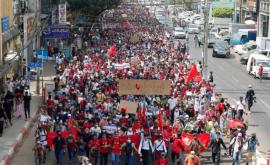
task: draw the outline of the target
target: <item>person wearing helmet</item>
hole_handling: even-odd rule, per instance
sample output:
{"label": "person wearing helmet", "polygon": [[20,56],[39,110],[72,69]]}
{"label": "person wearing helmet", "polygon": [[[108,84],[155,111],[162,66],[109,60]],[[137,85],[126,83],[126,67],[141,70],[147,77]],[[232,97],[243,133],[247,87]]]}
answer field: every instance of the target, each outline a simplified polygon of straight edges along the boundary
{"label": "person wearing helmet", "polygon": [[253,106],[253,102],[255,102],[255,98],[256,99],[254,90],[252,89],[252,85],[249,85],[248,87],[248,91],[246,93],[245,100],[247,104],[247,108],[249,112],[251,110],[249,109]]}

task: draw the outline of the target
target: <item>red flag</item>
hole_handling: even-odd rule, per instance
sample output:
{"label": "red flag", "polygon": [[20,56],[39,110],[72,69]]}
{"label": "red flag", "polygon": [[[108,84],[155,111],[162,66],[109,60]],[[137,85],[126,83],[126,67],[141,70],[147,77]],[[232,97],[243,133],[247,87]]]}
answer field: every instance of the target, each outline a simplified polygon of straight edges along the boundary
{"label": "red flag", "polygon": [[[183,143],[183,147],[184,147],[186,152],[190,152],[190,148],[188,147],[190,144],[192,140],[194,135],[192,134],[182,134],[181,136]],[[210,142],[210,135],[207,133],[203,133],[205,134],[198,134],[197,137],[198,135],[198,140],[200,141],[202,145],[207,148]],[[204,150],[204,148],[202,147],[200,147],[200,152],[203,152]]]}
{"label": "red flag", "polygon": [[229,128],[237,128],[237,126],[244,127],[244,122],[242,120],[232,119],[229,121]]}
{"label": "red flag", "polygon": [[109,54],[110,56],[115,54],[116,52],[116,45],[114,44],[112,45],[111,45],[107,52],[108,56]]}
{"label": "red flag", "polygon": [[55,132],[49,132],[47,135],[47,143],[48,147],[52,147],[53,141],[53,140],[57,135],[57,133]]}
{"label": "red flag", "polygon": [[158,116],[158,125],[160,128],[160,130],[162,130],[163,122],[163,118],[162,114],[163,116],[162,111],[163,110],[159,109]]}
{"label": "red flag", "polygon": [[193,65],[186,79],[185,78],[185,83],[187,83],[191,80],[198,75],[197,67],[196,64],[193,64]]}

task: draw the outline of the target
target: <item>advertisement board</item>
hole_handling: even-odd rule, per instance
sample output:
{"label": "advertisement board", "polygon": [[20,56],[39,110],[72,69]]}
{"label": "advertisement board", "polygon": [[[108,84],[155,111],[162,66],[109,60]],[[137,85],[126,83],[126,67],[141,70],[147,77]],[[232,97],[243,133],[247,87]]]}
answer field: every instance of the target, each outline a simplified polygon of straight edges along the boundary
{"label": "advertisement board", "polygon": [[59,4],[58,10],[59,12],[58,17],[59,15],[59,24],[66,24],[67,22],[66,7],[66,3],[62,3],[64,4]]}
{"label": "advertisement board", "polygon": [[2,31],[3,33],[8,31],[9,29],[9,17],[7,16],[5,16],[1,18],[2,26]]}
{"label": "advertisement board", "polygon": [[70,30],[69,27],[65,26],[50,26],[46,28],[45,28],[42,33],[43,33],[43,37],[46,38],[56,38],[65,39],[69,38],[70,34]]}
{"label": "advertisement board", "polygon": [[35,27],[35,17],[34,13],[30,13],[32,14],[26,14],[24,17],[24,30],[25,34],[24,36],[28,42],[29,41],[32,39],[32,38],[34,34],[35,29],[34,25]]}

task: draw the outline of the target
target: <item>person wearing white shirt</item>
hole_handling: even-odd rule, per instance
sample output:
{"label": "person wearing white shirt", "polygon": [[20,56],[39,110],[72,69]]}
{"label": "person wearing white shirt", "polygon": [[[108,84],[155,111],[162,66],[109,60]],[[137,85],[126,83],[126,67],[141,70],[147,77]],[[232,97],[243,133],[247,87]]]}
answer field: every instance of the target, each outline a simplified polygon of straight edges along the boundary
{"label": "person wearing white shirt", "polygon": [[171,111],[175,108],[177,103],[177,99],[172,97],[169,99],[168,100],[169,107]]}
{"label": "person wearing white shirt", "polygon": [[239,120],[243,119],[243,114],[245,110],[245,105],[246,107],[245,100],[244,102],[242,95],[239,99],[238,103],[237,101],[236,109],[237,113],[237,117]]}
{"label": "person wearing white shirt", "polygon": [[90,129],[90,132],[95,134],[98,135],[101,133],[101,129],[98,125],[97,123],[95,126]]}
{"label": "person wearing white shirt", "polygon": [[141,139],[138,151],[139,154],[142,155],[143,163],[143,165],[148,165],[149,163],[148,159],[150,155],[149,154],[154,151],[153,148],[153,146],[149,135],[147,134],[143,134],[145,135],[141,137]]}
{"label": "person wearing white shirt", "polygon": [[167,149],[164,141],[162,138],[162,136],[160,133],[158,136],[158,139],[154,141],[155,158],[157,160],[161,158],[161,154],[163,153],[167,153]]}

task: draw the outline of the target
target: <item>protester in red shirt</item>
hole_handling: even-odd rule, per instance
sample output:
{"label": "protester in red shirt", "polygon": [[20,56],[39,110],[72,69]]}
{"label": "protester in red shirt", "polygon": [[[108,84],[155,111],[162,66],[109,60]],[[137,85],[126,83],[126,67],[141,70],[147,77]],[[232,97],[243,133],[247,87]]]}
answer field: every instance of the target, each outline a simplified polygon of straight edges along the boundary
{"label": "protester in red shirt", "polygon": [[68,152],[69,163],[72,164],[76,163],[75,162],[75,157],[76,153],[77,145],[75,138],[71,132],[70,132],[68,137],[66,139],[67,148]]}
{"label": "protester in red shirt", "polygon": [[166,158],[166,154],[164,153],[162,153],[161,156],[161,158],[160,158],[155,161],[155,165],[168,165],[168,162]]}
{"label": "protester in red shirt", "polygon": [[181,137],[181,133],[178,133],[176,138],[175,136],[172,141],[172,159],[173,165],[176,161],[177,163],[175,164],[183,164],[184,160],[183,155],[184,148],[182,142],[183,144]]}
{"label": "protester in red shirt", "polygon": [[115,137],[113,138],[111,146],[112,146],[112,164],[114,165],[118,165],[119,163],[120,156],[122,148],[121,149],[121,144],[120,140],[119,135],[115,134]]}
{"label": "protester in red shirt", "polygon": [[93,164],[96,165],[98,160],[98,155],[99,147],[100,143],[99,145],[99,138],[98,140],[97,135],[94,135],[92,140],[89,141],[88,146],[90,149],[90,154],[94,161]]}
{"label": "protester in red shirt", "polygon": [[106,134],[102,134],[102,138],[100,140],[99,144],[100,144],[99,148],[100,152],[100,165],[107,165],[107,160],[109,149],[110,146],[109,141],[107,138],[107,135]]}

